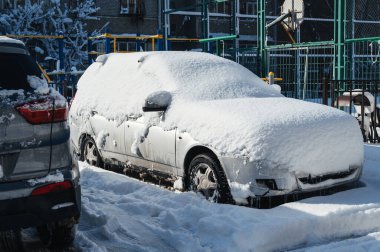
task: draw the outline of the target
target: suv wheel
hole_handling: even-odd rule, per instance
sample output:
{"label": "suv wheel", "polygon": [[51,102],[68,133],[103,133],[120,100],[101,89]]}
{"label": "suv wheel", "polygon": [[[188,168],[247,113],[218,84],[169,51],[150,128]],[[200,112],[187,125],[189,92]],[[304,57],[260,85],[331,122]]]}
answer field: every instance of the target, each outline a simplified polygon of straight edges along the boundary
{"label": "suv wheel", "polygon": [[46,247],[57,248],[61,248],[66,247],[72,244],[75,238],[75,230],[76,232],[75,224],[71,221],[67,221],[67,222],[51,224],[52,225],[45,225],[37,228],[41,243]]}
{"label": "suv wheel", "polygon": [[187,184],[187,190],[201,193],[208,201],[219,203],[233,203],[232,197],[230,191],[225,175],[222,169],[219,164],[219,162],[209,155],[205,154],[201,154],[194,157],[191,162],[189,166]]}
{"label": "suv wheel", "polygon": [[14,252],[23,251],[22,243],[21,239],[21,235],[20,230],[9,230],[7,231],[1,231],[0,234],[0,251],[5,251]]}
{"label": "suv wheel", "polygon": [[84,161],[93,166],[102,167],[102,161],[97,147],[93,139],[91,138],[86,138],[83,143],[81,153],[81,160]]}

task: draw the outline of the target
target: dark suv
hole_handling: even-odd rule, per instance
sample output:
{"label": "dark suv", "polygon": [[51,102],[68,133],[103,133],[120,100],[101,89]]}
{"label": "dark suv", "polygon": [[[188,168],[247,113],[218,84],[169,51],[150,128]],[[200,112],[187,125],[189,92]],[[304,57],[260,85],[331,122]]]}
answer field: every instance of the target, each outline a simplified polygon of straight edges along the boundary
{"label": "dark suv", "polygon": [[29,54],[22,42],[5,37],[0,37],[0,236],[0,250],[18,250],[19,242],[10,242],[8,238],[17,237],[21,228],[37,227],[41,241],[48,246],[66,246],[74,240],[75,226],[79,219],[80,213],[80,191],[78,162],[72,159],[71,148],[69,142],[70,131],[67,122],[68,109],[66,100],[58,93],[49,87],[39,67]]}

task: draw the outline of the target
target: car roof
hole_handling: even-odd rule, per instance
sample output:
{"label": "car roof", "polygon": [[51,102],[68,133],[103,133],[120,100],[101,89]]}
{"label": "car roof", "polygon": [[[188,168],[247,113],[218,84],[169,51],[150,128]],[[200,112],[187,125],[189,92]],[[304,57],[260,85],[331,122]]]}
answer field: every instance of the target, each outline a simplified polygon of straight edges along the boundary
{"label": "car roof", "polygon": [[20,54],[24,54],[28,55],[29,54],[23,42],[19,40],[14,39],[4,36],[0,36],[0,53],[5,53]]}

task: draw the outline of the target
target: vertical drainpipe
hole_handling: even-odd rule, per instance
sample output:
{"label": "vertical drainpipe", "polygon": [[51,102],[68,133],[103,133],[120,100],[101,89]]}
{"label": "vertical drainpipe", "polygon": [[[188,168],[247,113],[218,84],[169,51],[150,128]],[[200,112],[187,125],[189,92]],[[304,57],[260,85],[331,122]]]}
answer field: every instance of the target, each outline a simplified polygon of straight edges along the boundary
{"label": "vertical drainpipe", "polygon": [[266,1],[264,0],[258,0],[257,24],[257,32],[258,46],[257,44],[258,50],[258,60],[259,64],[258,69],[258,73],[262,76],[266,76],[267,72],[267,60],[265,46],[266,48]]}

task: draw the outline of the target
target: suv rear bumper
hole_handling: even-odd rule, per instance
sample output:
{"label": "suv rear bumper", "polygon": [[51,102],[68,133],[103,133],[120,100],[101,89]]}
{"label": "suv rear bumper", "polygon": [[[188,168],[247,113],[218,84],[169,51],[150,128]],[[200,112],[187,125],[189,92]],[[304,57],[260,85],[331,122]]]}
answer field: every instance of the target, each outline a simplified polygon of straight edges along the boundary
{"label": "suv rear bumper", "polygon": [[60,221],[66,219],[73,218],[77,221],[79,220],[81,203],[80,194],[81,189],[78,184],[74,183],[74,187],[70,189],[62,191],[41,195],[24,197],[12,199],[2,200],[0,202],[0,230],[4,230],[42,226],[49,223]]}

